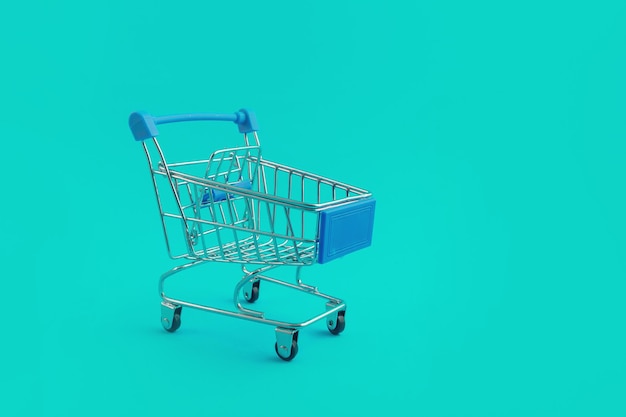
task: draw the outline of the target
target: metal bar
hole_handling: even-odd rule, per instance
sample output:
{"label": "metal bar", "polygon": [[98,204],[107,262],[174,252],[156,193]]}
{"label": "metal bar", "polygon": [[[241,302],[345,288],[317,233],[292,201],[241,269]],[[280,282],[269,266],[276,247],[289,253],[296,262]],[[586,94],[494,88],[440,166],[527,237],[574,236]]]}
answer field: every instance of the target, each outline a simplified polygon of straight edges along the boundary
{"label": "metal bar", "polygon": [[[218,182],[173,171],[172,172],[173,178],[185,180],[195,184],[201,185],[216,189],[221,191],[238,194],[247,197],[257,199],[264,201],[270,201],[289,208],[296,208],[311,211],[318,211],[371,197],[371,193],[362,194],[358,194],[348,197],[319,204],[313,203],[305,203],[276,195],[261,193],[257,191],[245,189],[228,184]],[[276,194],[276,186],[273,193]]]}
{"label": "metal bar", "polygon": [[189,229],[184,211],[183,212],[182,206],[176,185],[174,184],[174,180],[168,167],[162,150],[158,143],[156,137],[154,137],[153,142],[158,152],[160,157],[163,164],[164,169],[169,182],[177,204],[181,214],[181,219],[183,223],[186,236],[186,243],[188,247],[189,251],[193,251],[193,246],[190,237]]}
{"label": "metal bar", "polygon": [[182,306],[192,308],[224,315],[231,317],[252,321],[278,327],[293,328],[303,328],[336,312],[345,308],[345,304],[341,303],[332,309],[311,318],[305,321],[297,323],[280,321],[257,316],[249,315],[242,313],[222,309],[184,301],[168,297],[162,297],[163,301]]}

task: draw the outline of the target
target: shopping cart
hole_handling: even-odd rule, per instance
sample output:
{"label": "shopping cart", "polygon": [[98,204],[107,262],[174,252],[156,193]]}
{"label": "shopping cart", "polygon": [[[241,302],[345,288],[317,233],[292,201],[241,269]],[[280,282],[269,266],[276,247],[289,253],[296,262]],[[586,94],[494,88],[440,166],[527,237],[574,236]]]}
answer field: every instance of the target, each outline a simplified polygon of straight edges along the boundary
{"label": "shopping cart", "polygon": [[[375,203],[370,193],[365,190],[262,158],[256,118],[252,112],[243,109],[231,114],[191,114],[155,117],[142,111],[130,114],[129,125],[135,139],[141,141],[148,161],[169,257],[187,261],[160,276],[159,287],[161,298],[161,323],[165,330],[173,332],[180,328],[182,306],[276,326],[276,352],[281,359],[289,361],[298,354],[298,330],[324,318],[330,333],[337,335],[344,330],[346,305],[341,299],[319,292],[317,288],[302,282],[300,272],[302,267],[318,263],[322,264],[371,245]],[[214,151],[207,159],[168,162],[158,141],[157,125],[179,121],[233,121],[243,135],[243,145]],[[206,262],[225,262],[242,264],[243,277],[235,286],[233,311],[186,301],[168,296],[164,290],[164,282],[175,274]],[[242,306],[242,298],[252,304],[258,299],[261,281],[277,284],[322,298],[326,301],[324,311],[307,320],[296,323],[267,318],[265,313]],[[283,265],[296,266],[295,283],[266,275],[271,270]]]}

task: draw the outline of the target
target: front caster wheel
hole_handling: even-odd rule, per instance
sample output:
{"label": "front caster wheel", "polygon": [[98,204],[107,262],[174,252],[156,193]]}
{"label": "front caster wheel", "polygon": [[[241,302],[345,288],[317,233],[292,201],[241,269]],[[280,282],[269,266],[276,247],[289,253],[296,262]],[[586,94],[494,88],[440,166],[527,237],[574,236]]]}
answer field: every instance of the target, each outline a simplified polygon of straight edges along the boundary
{"label": "front caster wheel", "polygon": [[290,361],[297,355],[298,351],[298,345],[296,341],[294,340],[291,345],[291,350],[288,356],[283,356],[284,354],[284,350],[286,350],[286,346],[281,346],[279,349],[278,343],[275,343],[275,349],[278,356],[280,358],[285,361]]}
{"label": "front caster wheel", "polygon": [[164,329],[169,332],[175,332],[179,327],[180,329],[181,321],[182,306],[176,306],[172,304],[168,303],[162,303],[161,318],[161,323]]}
{"label": "front caster wheel", "polygon": [[181,318],[180,313],[178,313],[174,315],[172,320],[171,325],[169,328],[165,328],[165,330],[172,333],[179,329],[181,324]]}
{"label": "front caster wheel", "polygon": [[329,319],[327,322],[327,326],[330,333],[334,335],[338,335],[345,330],[345,311],[339,311],[336,316],[335,320]]}
{"label": "front caster wheel", "polygon": [[299,334],[298,330],[291,328],[286,328],[276,327],[276,337],[275,350],[279,358],[285,361],[290,361],[297,355],[298,351],[298,338]]}

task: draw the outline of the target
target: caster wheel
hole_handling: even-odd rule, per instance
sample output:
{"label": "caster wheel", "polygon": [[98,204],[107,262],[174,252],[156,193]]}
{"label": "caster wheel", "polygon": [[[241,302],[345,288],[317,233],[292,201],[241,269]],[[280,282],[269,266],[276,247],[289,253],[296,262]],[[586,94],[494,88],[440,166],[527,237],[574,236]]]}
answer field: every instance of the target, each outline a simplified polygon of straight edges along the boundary
{"label": "caster wheel", "polygon": [[260,282],[261,281],[257,281],[253,283],[251,287],[249,287],[249,293],[248,291],[244,291],[244,297],[248,303],[254,303],[259,298]]}
{"label": "caster wheel", "polygon": [[277,343],[275,343],[275,349],[277,354],[279,358],[285,361],[290,361],[297,355],[298,351],[298,346],[297,341],[293,340],[290,354],[286,357],[281,355],[281,353]]}
{"label": "caster wheel", "polygon": [[327,324],[328,329],[332,335],[338,335],[345,330],[345,311],[338,311],[337,316],[335,321],[329,320]]}
{"label": "caster wheel", "polygon": [[172,333],[179,329],[181,324],[181,318],[180,314],[175,314],[173,318],[172,323],[169,329],[166,329],[167,331]]}
{"label": "caster wheel", "polygon": [[178,307],[173,310],[173,315],[171,315],[162,317],[162,325],[165,330],[172,333],[179,329],[181,324],[181,319],[182,307]]}

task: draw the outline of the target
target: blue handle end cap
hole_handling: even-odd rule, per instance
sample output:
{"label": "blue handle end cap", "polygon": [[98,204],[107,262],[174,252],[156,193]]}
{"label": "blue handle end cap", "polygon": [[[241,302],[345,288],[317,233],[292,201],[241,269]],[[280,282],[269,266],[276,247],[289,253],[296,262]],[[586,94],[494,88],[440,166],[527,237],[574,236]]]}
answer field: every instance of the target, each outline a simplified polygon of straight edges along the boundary
{"label": "blue handle end cap", "polygon": [[158,136],[158,131],[155,123],[152,117],[148,113],[144,112],[135,112],[130,115],[129,120],[129,126],[131,130],[136,141],[143,141],[143,140]]}
{"label": "blue handle end cap", "polygon": [[251,111],[246,109],[240,109],[237,115],[237,120],[236,122],[238,126],[240,133],[248,133],[258,131],[258,124],[255,113]]}

